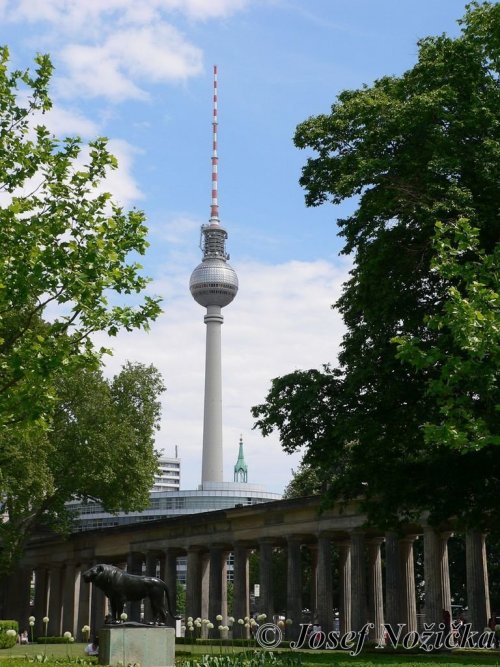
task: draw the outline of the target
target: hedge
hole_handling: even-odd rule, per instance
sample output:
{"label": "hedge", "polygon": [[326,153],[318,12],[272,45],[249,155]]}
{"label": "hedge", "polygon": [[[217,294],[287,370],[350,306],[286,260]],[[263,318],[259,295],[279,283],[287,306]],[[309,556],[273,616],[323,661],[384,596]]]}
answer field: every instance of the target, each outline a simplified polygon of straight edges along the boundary
{"label": "hedge", "polygon": [[[19,629],[18,626],[18,622],[14,620],[0,620],[0,649],[10,648],[14,646],[17,642]],[[7,635],[6,631],[10,629],[15,630],[16,635],[12,637]]]}

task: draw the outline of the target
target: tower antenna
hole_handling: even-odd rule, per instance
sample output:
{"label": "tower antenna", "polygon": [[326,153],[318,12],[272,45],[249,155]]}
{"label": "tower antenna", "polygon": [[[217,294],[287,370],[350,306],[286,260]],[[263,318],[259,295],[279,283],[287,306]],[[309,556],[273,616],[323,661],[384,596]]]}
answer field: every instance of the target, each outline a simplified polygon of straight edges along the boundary
{"label": "tower antenna", "polygon": [[213,143],[211,160],[212,164],[212,188],[210,224],[219,224],[218,188],[218,163],[217,142],[218,120],[218,108],[217,65],[213,65],[213,109],[212,132]]}

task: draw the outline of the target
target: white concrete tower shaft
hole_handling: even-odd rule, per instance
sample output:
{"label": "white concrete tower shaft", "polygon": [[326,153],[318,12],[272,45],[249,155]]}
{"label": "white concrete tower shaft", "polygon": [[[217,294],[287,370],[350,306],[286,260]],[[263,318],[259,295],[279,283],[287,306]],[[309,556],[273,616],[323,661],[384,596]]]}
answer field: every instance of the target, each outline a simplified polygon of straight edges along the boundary
{"label": "white concrete tower shaft", "polygon": [[204,401],[203,447],[202,456],[202,483],[209,482],[223,482],[223,449],[222,426],[222,403],[221,342],[221,329],[223,322],[223,318],[220,305],[207,306],[207,313],[204,318],[206,326],[205,390]]}
{"label": "white concrete tower shaft", "polygon": [[238,290],[238,281],[235,271],[228,263],[229,256],[225,251],[226,230],[220,225],[218,199],[218,161],[217,140],[218,118],[217,68],[214,65],[214,88],[212,134],[213,141],[212,156],[212,187],[210,223],[201,227],[203,257],[202,262],[192,273],[190,281],[190,290],[194,299],[207,310],[204,320],[206,325],[206,350],[204,415],[202,465],[202,484],[216,484],[223,482],[222,406],[221,342],[222,308],[233,300]]}

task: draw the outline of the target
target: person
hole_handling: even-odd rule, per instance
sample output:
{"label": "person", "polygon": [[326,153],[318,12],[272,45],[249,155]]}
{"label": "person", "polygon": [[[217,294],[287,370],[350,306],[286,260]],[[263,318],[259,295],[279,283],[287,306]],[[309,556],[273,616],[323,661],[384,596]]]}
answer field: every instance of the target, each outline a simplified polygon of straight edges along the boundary
{"label": "person", "polygon": [[99,653],[99,642],[98,638],[94,638],[92,642],[88,644],[85,648],[85,653],[90,656],[97,656]]}
{"label": "person", "polygon": [[28,634],[27,630],[24,630],[19,636],[19,643],[22,644],[28,644],[29,642],[28,638]]}

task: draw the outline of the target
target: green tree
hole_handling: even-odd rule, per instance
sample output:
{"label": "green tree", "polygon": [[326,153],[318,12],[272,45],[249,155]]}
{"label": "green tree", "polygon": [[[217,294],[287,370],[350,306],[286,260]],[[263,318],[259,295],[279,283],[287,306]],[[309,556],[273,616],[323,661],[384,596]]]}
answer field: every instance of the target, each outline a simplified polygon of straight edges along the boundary
{"label": "green tree", "polygon": [[292,471],[293,475],[292,478],[286,487],[283,494],[283,498],[287,499],[308,496],[319,495],[325,488],[324,480],[319,476],[316,467],[302,461],[297,469]]}
{"label": "green tree", "polygon": [[127,259],[130,254],[142,255],[148,245],[143,213],[135,210],[124,212],[100,186],[108,171],[117,167],[116,159],[107,150],[106,139],[98,138],[84,148],[78,138],[57,139],[37,120],[52,107],[48,89],[53,67],[48,56],[37,56],[35,73],[9,70],[8,51],[4,46],[0,51],[0,304],[0,427],[18,440],[32,441],[36,429],[40,432],[49,427],[54,401],[53,378],[61,366],[96,366],[103,352],[93,346],[90,335],[98,330],[114,336],[119,329],[145,328],[160,313],[158,300],[147,296],[140,301],[136,297],[128,306],[117,299],[143,291],[149,281],[140,274],[140,264]]}
{"label": "green tree", "polygon": [[52,106],[48,90],[53,67],[48,56],[37,56],[35,73],[10,70],[8,48],[0,47],[0,512],[8,518],[0,524],[2,566],[12,563],[32,529],[41,519],[60,524],[65,520],[64,502],[73,497],[97,497],[110,509],[139,509],[144,505],[156,463],[151,436],[159,416],[157,398],[162,383],[155,370],[129,366],[108,386],[102,379],[99,368],[106,349],[94,347],[91,337],[96,331],[115,336],[119,329],[146,328],[160,314],[159,299],[138,296],[149,284],[136,260],[148,247],[143,212],[122,210],[102,188],[107,173],[118,165],[107,149],[106,139],[100,137],[84,148],[79,138],[56,139],[39,121]]}
{"label": "green tree", "polygon": [[[456,224],[445,226],[437,222],[435,240],[436,256],[430,267],[449,282],[448,294],[442,310],[426,318],[427,331],[419,337],[399,337],[394,340],[398,345],[398,356],[420,371],[434,367],[440,369],[427,384],[428,394],[435,399],[439,409],[439,423],[426,422],[423,426],[426,443],[433,445],[443,444],[462,450],[475,450],[493,444],[500,445],[500,437],[495,431],[500,405],[498,390],[498,379],[500,367],[500,298],[499,289],[500,245],[496,246],[488,256],[479,246],[479,230],[464,219],[459,219]],[[428,335],[439,331],[439,336]]]}
{"label": "green tree", "polygon": [[[416,66],[400,76],[385,77],[362,89],[342,92],[328,115],[315,116],[298,126],[294,143],[315,153],[303,168],[301,183],[306,189],[306,204],[313,206],[329,201],[336,204],[355,196],[358,206],[351,216],[337,221],[345,244],[342,252],[353,255],[353,269],[336,304],[347,327],[339,355],[339,369],[324,369],[322,380],[314,370],[275,379],[265,403],[253,409],[257,425],[265,434],[278,429],[285,451],[293,451],[306,444],[305,462],[315,465],[328,484],[330,500],[361,497],[372,521],[394,525],[427,509],[434,523],[457,514],[465,522],[496,527],[497,488],[500,482],[500,450],[489,443],[481,449],[453,449],[440,442],[431,446],[425,441],[423,424],[441,424],[443,401],[428,389],[439,380],[441,367],[432,364],[418,370],[398,358],[394,339],[425,340],[426,347],[446,350],[452,324],[448,321],[444,330],[427,326],[435,318],[449,318],[454,309],[446,310],[457,279],[434,270],[436,220],[447,230],[465,217],[477,231],[475,256],[484,258],[475,269],[490,263],[498,237],[498,206],[500,187],[498,179],[500,86],[499,81],[500,4],[469,4],[458,38],[443,36],[421,39]],[[483,423],[494,423],[493,404],[483,401]],[[468,265],[466,255],[457,262]],[[313,422],[319,410],[319,425]],[[308,409],[314,409],[311,423]]]}
{"label": "green tree", "polygon": [[154,449],[154,432],[159,426],[161,411],[159,398],[164,389],[162,378],[153,366],[127,363],[112,380],[105,379],[100,370],[81,368],[71,373],[63,372],[54,380],[57,397],[50,431],[31,435],[29,429],[21,432],[25,437],[20,441],[14,441],[9,434],[0,434],[1,488],[0,514],[5,515],[0,527],[0,570],[7,570],[21,554],[25,542],[36,528],[43,526],[61,531],[70,530],[72,515],[64,503],[75,499],[99,501],[106,511],[140,510],[146,508],[157,467],[157,455]]}

